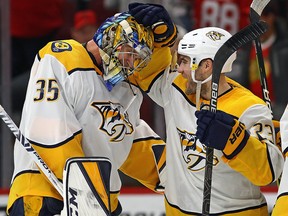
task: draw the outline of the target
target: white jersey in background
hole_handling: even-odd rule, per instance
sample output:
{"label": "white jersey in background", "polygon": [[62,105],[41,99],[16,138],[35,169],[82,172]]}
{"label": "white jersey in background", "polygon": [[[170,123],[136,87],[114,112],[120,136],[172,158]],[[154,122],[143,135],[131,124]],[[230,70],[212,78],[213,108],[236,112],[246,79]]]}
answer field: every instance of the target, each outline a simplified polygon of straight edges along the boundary
{"label": "white jersey in background", "polygon": [[281,178],[279,187],[277,197],[276,203],[272,212],[272,216],[283,216],[287,215],[288,209],[288,204],[287,206],[288,198],[288,162],[287,158],[288,154],[288,104],[280,120],[280,124],[281,142],[282,152],[285,159],[283,171]]}

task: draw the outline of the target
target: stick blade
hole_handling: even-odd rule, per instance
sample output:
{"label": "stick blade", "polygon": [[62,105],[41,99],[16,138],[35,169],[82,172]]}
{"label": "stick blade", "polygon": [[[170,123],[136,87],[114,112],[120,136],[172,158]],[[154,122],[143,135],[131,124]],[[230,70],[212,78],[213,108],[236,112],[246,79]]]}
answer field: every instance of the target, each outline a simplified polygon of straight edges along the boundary
{"label": "stick blade", "polygon": [[213,76],[219,77],[223,67],[227,59],[236,51],[243,46],[251,42],[267,31],[268,27],[267,23],[263,21],[259,21],[247,26],[240,31],[235,34],[223,44],[217,52],[214,59],[212,77],[212,82],[214,82],[213,80]]}
{"label": "stick blade", "polygon": [[229,49],[229,47],[233,49],[235,51],[239,49],[241,47],[254,40],[260,36],[267,31],[268,27],[268,25],[267,23],[263,21],[259,21],[245,27],[245,28],[234,35],[223,45],[226,45]]}
{"label": "stick blade", "polygon": [[267,5],[270,1],[271,0],[253,0],[253,1],[250,6],[250,8],[254,10],[258,15],[260,17],[262,13],[262,12]]}

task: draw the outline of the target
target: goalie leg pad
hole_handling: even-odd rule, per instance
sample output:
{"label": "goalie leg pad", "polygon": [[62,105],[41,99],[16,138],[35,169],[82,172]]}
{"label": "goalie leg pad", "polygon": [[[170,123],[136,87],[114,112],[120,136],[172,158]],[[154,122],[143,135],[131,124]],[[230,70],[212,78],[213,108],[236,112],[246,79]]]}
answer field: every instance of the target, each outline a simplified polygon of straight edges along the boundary
{"label": "goalie leg pad", "polygon": [[86,157],[84,158],[71,158],[67,160],[65,167],[63,176],[64,196],[64,208],[60,215],[72,216],[76,215],[99,216],[111,216],[110,193],[110,182],[111,164],[110,160],[106,158],[94,157]]}

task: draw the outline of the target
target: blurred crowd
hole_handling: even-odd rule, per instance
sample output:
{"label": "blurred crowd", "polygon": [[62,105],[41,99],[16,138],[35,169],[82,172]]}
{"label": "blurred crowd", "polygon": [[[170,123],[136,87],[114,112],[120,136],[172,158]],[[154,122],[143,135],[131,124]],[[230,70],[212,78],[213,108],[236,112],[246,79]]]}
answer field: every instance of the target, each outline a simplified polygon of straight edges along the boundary
{"label": "blurred crowd", "polygon": [[[99,24],[103,22],[106,18],[120,11],[127,10],[128,4],[136,1],[126,0],[37,0],[10,0],[11,15],[12,85],[12,102],[13,112],[20,113],[23,105],[28,80],[31,67],[38,50],[45,45],[48,41],[73,38],[83,44],[92,38]],[[288,60],[288,32],[287,28],[288,22],[288,0],[272,0],[264,10],[261,17],[269,25],[269,29],[261,38],[262,47],[269,92],[275,119],[279,120],[288,101],[288,91],[284,88],[288,80],[288,74],[285,70],[285,60]],[[179,39],[186,32],[198,27],[215,26],[223,28],[233,34],[249,24],[249,12],[251,0],[156,0],[152,1],[144,0],[140,2],[163,4],[179,28]],[[262,92],[257,63],[255,56],[254,44],[252,43],[239,50],[237,60],[233,66],[233,72],[228,75],[262,98]],[[141,110],[142,118],[146,120],[157,133],[165,139],[165,132],[162,110],[147,97],[144,101]]]}

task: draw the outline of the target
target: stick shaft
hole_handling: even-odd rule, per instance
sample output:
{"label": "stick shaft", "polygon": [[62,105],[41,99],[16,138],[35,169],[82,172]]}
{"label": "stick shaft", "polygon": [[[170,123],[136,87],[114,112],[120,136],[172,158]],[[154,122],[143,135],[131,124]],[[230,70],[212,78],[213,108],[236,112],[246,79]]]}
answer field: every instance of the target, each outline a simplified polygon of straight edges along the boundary
{"label": "stick shaft", "polygon": [[267,80],[266,75],[265,66],[262,52],[261,43],[259,39],[256,39],[255,42],[256,55],[258,64],[258,67],[260,75],[260,82],[262,90],[262,95],[263,99],[271,111],[272,114],[272,108],[271,101],[269,95]]}
{"label": "stick shaft", "polygon": [[[218,85],[219,81],[221,72],[224,65],[228,58],[236,51],[241,47],[250,42],[254,40],[262,34],[267,30],[267,25],[263,22],[259,21],[251,24],[238,32],[234,35],[220,47],[215,56],[213,64],[212,79],[211,87],[210,112],[217,112]],[[204,185],[203,196],[202,215],[208,216],[210,211],[211,194],[212,184],[213,157],[214,153],[213,148],[206,148],[206,161],[205,170]]]}
{"label": "stick shaft", "polygon": [[[259,37],[254,40],[255,44],[255,48],[257,61],[260,77],[260,82],[262,90],[262,95],[263,99],[271,111],[271,115],[272,113],[272,107],[268,89],[266,74],[265,67],[262,50],[261,43]],[[259,22],[261,14],[263,10],[270,1],[271,0],[255,0],[251,3],[250,8],[250,19],[251,23]]]}
{"label": "stick shaft", "polygon": [[0,116],[4,122],[14,135],[16,138],[20,143],[26,150],[32,158],[33,160],[38,166],[48,179],[53,186],[54,186],[61,196],[63,196],[63,187],[62,183],[58,180],[54,173],[52,172],[48,166],[36,151],[30,143],[21,132],[14,122],[1,105],[0,106]]}

